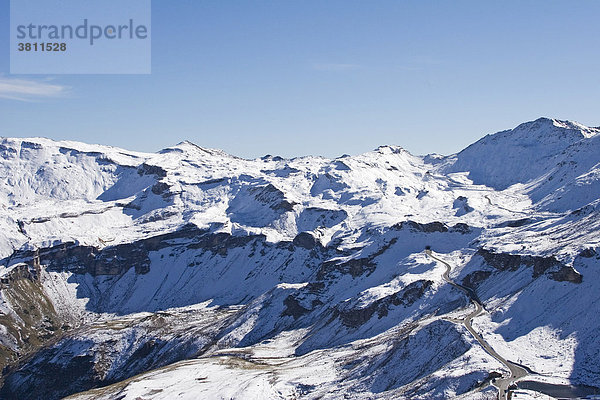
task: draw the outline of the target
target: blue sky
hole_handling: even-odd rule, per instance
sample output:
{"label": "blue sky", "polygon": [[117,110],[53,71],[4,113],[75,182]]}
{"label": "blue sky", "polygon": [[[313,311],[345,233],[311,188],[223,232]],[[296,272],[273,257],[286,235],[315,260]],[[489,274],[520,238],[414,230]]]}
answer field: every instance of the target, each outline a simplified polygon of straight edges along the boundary
{"label": "blue sky", "polygon": [[[364,152],[383,144],[397,144],[416,154],[456,152],[484,135],[542,116],[574,120],[592,126],[600,125],[600,1],[376,1],[328,0],[252,1],[152,0],[152,75],[10,75],[8,51],[9,0],[0,0],[0,136],[39,136],[113,145],[139,151],[155,151],[186,139],[205,147],[221,148],[230,153],[249,158],[270,154],[288,156],[315,154],[331,157]],[[7,92],[6,85],[21,88],[22,93]]]}

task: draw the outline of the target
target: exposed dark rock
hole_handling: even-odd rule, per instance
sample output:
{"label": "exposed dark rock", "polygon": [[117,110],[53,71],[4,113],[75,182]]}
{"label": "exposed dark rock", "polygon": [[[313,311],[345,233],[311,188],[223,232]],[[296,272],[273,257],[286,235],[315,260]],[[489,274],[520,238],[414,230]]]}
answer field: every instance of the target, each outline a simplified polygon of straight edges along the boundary
{"label": "exposed dark rock", "polygon": [[325,288],[325,284],[324,282],[320,282],[316,281],[318,282],[309,282],[306,287],[309,293],[318,293],[324,290]]}
{"label": "exposed dark rock", "polygon": [[497,379],[502,377],[503,375],[502,373],[495,371],[493,371],[489,373],[487,379],[485,380],[489,380],[489,381]]}
{"label": "exposed dark rock", "polygon": [[270,169],[265,169],[261,170],[262,173],[274,176],[281,177],[288,177],[292,175],[293,174],[297,174],[302,172],[298,169],[293,167],[290,167],[287,163],[284,168]]}
{"label": "exposed dark rock", "polygon": [[343,210],[327,209],[315,207],[308,207],[301,212],[297,218],[297,225],[299,230],[306,231],[311,231],[320,227],[325,227],[329,228],[338,224],[347,218],[347,213]]}
{"label": "exposed dark rock", "polygon": [[17,152],[14,148],[5,146],[5,145],[0,144],[0,156],[4,157],[2,158],[7,158],[14,157],[17,153]]}
{"label": "exposed dark rock", "polygon": [[251,242],[257,240],[264,242],[265,236],[261,235],[235,236],[225,233],[204,234],[194,237],[194,241],[186,246],[189,248],[199,249],[199,248],[210,251],[214,254],[226,256],[228,248],[229,249],[244,247]]}
{"label": "exposed dark rock", "polygon": [[39,268],[24,264],[18,264],[4,276],[0,287],[3,301],[7,301],[12,304],[14,313],[0,313],[0,325],[4,328],[3,338],[15,344],[16,348],[10,347],[0,344],[0,368],[4,375],[10,373],[19,360],[36,351],[54,337],[59,337],[71,327],[71,322],[67,317],[59,315],[54,307],[52,302],[47,296],[39,280],[40,272]]}
{"label": "exposed dark rock", "polygon": [[368,321],[369,321],[377,309],[373,304],[368,307],[360,309],[356,309],[348,310],[344,311],[339,314],[342,324],[350,328],[355,328],[359,327]]}
{"label": "exposed dark rock", "polygon": [[353,259],[340,263],[336,260],[324,262],[317,275],[317,279],[322,280],[329,274],[334,271],[337,271],[343,274],[349,274],[353,277],[357,277],[365,273],[370,274],[376,269],[376,263],[370,258],[356,258],[358,259]]}
{"label": "exposed dark rock", "polygon": [[44,147],[40,144],[27,141],[22,141],[21,146],[21,148],[37,150],[41,149]]}
{"label": "exposed dark rock", "polygon": [[124,209],[141,210],[141,206],[135,204],[135,200],[125,204],[121,203],[117,203],[117,206],[119,206],[123,208]]}
{"label": "exposed dark rock", "polygon": [[293,240],[293,244],[296,246],[304,248],[309,250],[314,248],[315,247],[320,244],[319,242],[311,233],[307,232],[300,232]]}
{"label": "exposed dark rock", "polygon": [[551,273],[551,277],[555,280],[560,282],[565,281],[578,284],[582,282],[583,276],[576,271],[570,266],[563,266],[561,269],[555,272]]}
{"label": "exposed dark rock", "polygon": [[468,287],[472,288],[476,288],[481,282],[485,280],[491,275],[491,271],[484,271],[478,270],[480,271],[475,271],[471,273],[464,277],[462,281],[462,285]]}
{"label": "exposed dark rock", "polygon": [[[138,219],[143,223],[153,222],[167,219],[174,216],[179,215],[179,212],[175,210],[163,210],[159,212],[146,214]],[[162,196],[165,198],[171,195],[171,193],[167,193]]]}
{"label": "exposed dark rock", "polygon": [[[72,358],[65,364],[58,364],[48,363],[44,373],[47,377],[45,383],[49,386],[37,385],[31,385],[26,392],[15,390],[11,390],[13,385],[23,379],[27,379],[27,371],[18,371],[13,375],[9,376],[6,383],[2,388],[1,394],[7,399],[21,399],[25,400],[32,399],[58,399],[73,393],[77,391],[84,390],[90,386],[81,383],[82,380],[95,381],[93,374],[93,355],[79,355]],[[66,386],[64,382],[71,382]],[[51,391],[47,390],[52,387]]]}
{"label": "exposed dark rock", "polygon": [[39,265],[31,265],[24,263],[14,265],[10,272],[0,279],[0,288],[4,288],[12,283],[22,279],[26,279],[36,283],[39,282],[40,269]]}
{"label": "exposed dark rock", "polygon": [[367,322],[376,313],[381,318],[388,315],[388,312],[391,306],[398,306],[409,307],[413,305],[416,301],[420,299],[431,286],[434,282],[427,280],[418,280],[408,285],[400,291],[377,300],[363,308],[346,309],[338,310],[341,323],[350,328],[356,328]]}
{"label": "exposed dark rock", "polygon": [[532,222],[533,221],[529,218],[523,218],[523,219],[507,221],[497,226],[500,227],[512,227],[514,228],[523,226],[528,224]]}
{"label": "exposed dark rock", "polygon": [[91,157],[96,158],[101,160],[101,163],[105,163],[107,159],[106,155],[100,152],[94,151],[82,151],[71,148],[67,148],[62,146],[59,147],[59,153],[73,156],[80,155],[85,155]]}
{"label": "exposed dark rock", "polygon": [[504,271],[507,270],[516,270],[522,265],[522,261],[520,256],[501,253],[492,253],[491,251],[481,248],[477,251],[477,254],[483,257],[486,263],[497,269]]}
{"label": "exposed dark rock", "polygon": [[310,310],[302,306],[298,300],[292,295],[291,295],[286,298],[283,302],[286,307],[281,316],[291,316],[296,319],[310,312]]}
{"label": "exposed dark rock", "polygon": [[399,292],[392,296],[391,304],[398,305],[402,305],[408,307],[415,303],[419,299],[423,296],[426,291],[432,286],[433,282],[428,280],[418,280],[408,285],[403,289]]}
{"label": "exposed dark rock", "polygon": [[285,160],[280,156],[274,156],[270,154],[266,154],[265,156],[261,157],[261,160],[266,161],[273,161],[277,162]]}
{"label": "exposed dark rock", "polygon": [[215,178],[217,179],[212,179],[201,182],[200,185],[217,185],[219,184],[228,182],[230,178]]}
{"label": "exposed dark rock", "polygon": [[585,206],[575,210],[571,212],[571,215],[580,216],[582,217],[594,213],[597,209],[597,205],[595,206],[589,204]]}
{"label": "exposed dark rock", "polygon": [[367,257],[351,259],[340,263],[339,260],[335,260],[325,261],[322,265],[317,274],[317,279],[321,280],[328,276],[333,272],[336,271],[343,274],[349,274],[354,278],[362,275],[365,273],[370,274],[375,270],[377,265],[374,259],[382,254],[397,242],[397,238],[392,238],[388,243]]}
{"label": "exposed dark rock", "polygon": [[[0,399],[45,399],[52,400],[62,398],[71,394],[118,382],[145,371],[162,367],[178,361],[195,357],[203,353],[230,322],[233,314],[226,312],[217,312],[205,318],[199,318],[193,322],[189,322],[190,315],[161,313],[134,320],[127,320],[115,325],[108,323],[94,327],[100,333],[91,341],[86,334],[90,329],[68,333],[59,340],[49,344],[39,350],[15,369],[6,369],[5,382],[0,392]],[[114,347],[118,342],[126,344],[126,348]]]}
{"label": "exposed dark rock", "polygon": [[429,233],[438,232],[445,233],[443,232],[448,232],[448,227],[444,224],[440,222],[434,222],[422,224],[414,221],[408,220],[409,221],[404,221],[391,227],[396,230],[409,229],[412,231]]}
{"label": "exposed dark rock", "polygon": [[594,257],[598,255],[595,249],[593,248],[586,248],[579,253],[579,256],[585,258],[590,258]]}
{"label": "exposed dark rock", "polygon": [[283,200],[283,201],[279,203],[277,207],[275,208],[276,210],[293,211],[293,206],[297,204],[298,203],[287,201],[288,200]]}
{"label": "exposed dark rock", "polygon": [[157,182],[159,183],[154,184],[151,189],[152,193],[153,193],[157,195],[161,195],[166,193],[170,190],[170,186],[166,183],[162,182]]}
{"label": "exposed dark rock", "polygon": [[457,223],[448,230],[452,233],[456,232],[462,234],[468,234],[472,232],[471,228],[469,225],[462,223]]}
{"label": "exposed dark rock", "polygon": [[534,278],[540,276],[547,270],[560,264],[554,257],[544,257],[524,255],[517,255],[502,253],[494,253],[486,249],[480,248],[477,253],[479,255],[483,257],[486,263],[499,270],[517,270],[522,264],[533,268],[533,274]]}
{"label": "exposed dark rock", "polygon": [[572,267],[566,266],[562,264],[554,257],[545,257],[525,255],[517,255],[501,253],[494,253],[486,249],[480,248],[477,253],[484,259],[487,264],[497,269],[504,271],[508,270],[513,271],[517,270],[520,266],[524,265],[533,268],[533,278],[537,278],[547,272],[550,278],[559,281],[569,281],[575,283],[580,283],[582,279],[581,275],[575,271]]}
{"label": "exposed dark rock", "polygon": [[143,163],[138,167],[137,171],[140,176],[147,175],[155,175],[156,177],[163,178],[167,176],[167,171],[164,169],[158,166],[154,165],[149,165],[145,163]]}
{"label": "exposed dark rock", "polygon": [[177,231],[140,240],[136,242],[105,247],[101,249],[91,246],[80,245],[70,242],[47,248],[40,249],[33,251],[18,251],[10,258],[14,261],[21,261],[34,269],[43,266],[50,271],[69,271],[81,274],[89,273],[94,276],[101,275],[119,275],[133,267],[138,274],[144,274],[148,272],[150,267],[149,252],[172,246],[175,239],[188,239],[186,246],[192,249],[204,249],[210,251],[214,254],[226,255],[228,249],[242,247],[254,240],[264,240],[264,236],[259,235],[251,236],[233,236],[227,233],[209,233],[198,228],[194,225],[186,225]]}
{"label": "exposed dark rock", "polygon": [[291,202],[285,199],[284,193],[273,185],[269,184],[265,186],[254,187],[249,190],[254,196],[257,201],[266,205],[269,205],[273,210],[278,211],[292,211],[295,204],[294,202]]}
{"label": "exposed dark rock", "polygon": [[294,251],[294,245],[292,241],[283,240],[281,241],[276,243],[275,245],[277,249],[290,251],[290,252]]}

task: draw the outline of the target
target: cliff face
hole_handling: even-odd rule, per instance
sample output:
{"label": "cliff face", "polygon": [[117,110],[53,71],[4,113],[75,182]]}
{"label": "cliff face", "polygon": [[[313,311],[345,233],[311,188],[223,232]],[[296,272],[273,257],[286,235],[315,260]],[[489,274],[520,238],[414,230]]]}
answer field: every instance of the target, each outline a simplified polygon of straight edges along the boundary
{"label": "cliff face", "polygon": [[574,283],[582,283],[582,275],[576,271],[570,266],[562,264],[554,257],[544,257],[525,255],[498,253],[494,253],[485,249],[481,248],[477,250],[477,255],[481,256],[487,264],[501,271],[510,270],[514,271],[518,269],[522,266],[526,266],[531,268],[533,277],[536,278],[546,273],[550,278],[559,281],[568,281]]}
{"label": "cliff face", "polygon": [[38,265],[34,267],[26,264],[17,264],[2,279],[1,287],[3,312],[0,316],[0,323],[4,329],[0,342],[0,367],[5,375],[25,359],[35,353],[41,346],[54,341],[79,322],[67,315],[63,315],[55,309],[53,302],[47,295],[41,282],[41,267]]}

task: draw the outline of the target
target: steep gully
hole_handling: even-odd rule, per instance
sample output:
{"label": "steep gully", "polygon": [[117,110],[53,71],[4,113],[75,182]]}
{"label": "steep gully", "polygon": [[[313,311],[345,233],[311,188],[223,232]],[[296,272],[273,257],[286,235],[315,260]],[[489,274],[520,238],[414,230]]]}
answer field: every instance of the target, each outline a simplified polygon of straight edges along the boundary
{"label": "steep gully", "polygon": [[450,322],[462,323],[465,327],[483,348],[489,354],[508,368],[510,375],[506,377],[496,380],[494,384],[498,388],[499,392],[498,396],[499,400],[509,400],[509,387],[518,380],[528,375],[528,372],[523,368],[507,360],[498,354],[473,328],[471,323],[472,319],[482,314],[484,310],[483,306],[472,289],[466,287],[456,283],[450,279],[449,275],[451,270],[451,265],[439,258],[433,255],[433,253],[430,249],[426,249],[426,254],[435,260],[445,265],[446,269],[442,277],[447,282],[461,291],[465,293],[470,300],[475,306],[475,310],[468,315],[463,319],[454,319]]}

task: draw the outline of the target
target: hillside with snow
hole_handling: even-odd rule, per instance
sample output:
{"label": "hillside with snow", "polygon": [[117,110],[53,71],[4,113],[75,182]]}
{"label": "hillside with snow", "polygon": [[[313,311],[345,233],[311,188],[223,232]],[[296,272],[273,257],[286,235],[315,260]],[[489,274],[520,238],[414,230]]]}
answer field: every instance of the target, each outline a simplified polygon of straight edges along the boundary
{"label": "hillside with snow", "polygon": [[556,396],[562,390],[571,396],[600,392],[600,238],[600,130],[571,122],[543,118],[485,137],[453,156],[415,156],[398,146],[386,146],[358,156],[281,158],[270,156],[249,160],[184,142],[151,155],[112,147],[37,138],[22,139],[0,138],[0,363],[2,369],[1,399],[170,399],[175,397],[193,399],[496,399],[507,390],[524,390]]}

